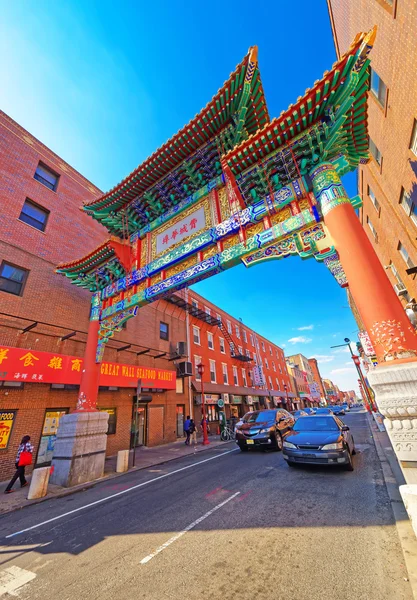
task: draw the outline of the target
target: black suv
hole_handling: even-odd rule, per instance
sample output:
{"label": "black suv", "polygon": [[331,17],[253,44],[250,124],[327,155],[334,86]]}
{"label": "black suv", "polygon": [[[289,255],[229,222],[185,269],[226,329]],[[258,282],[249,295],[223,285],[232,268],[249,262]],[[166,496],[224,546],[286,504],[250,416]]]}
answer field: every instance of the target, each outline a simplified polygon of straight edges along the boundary
{"label": "black suv", "polygon": [[287,411],[283,409],[270,409],[268,410],[261,410],[248,413],[243,417],[243,421],[236,429],[236,441],[241,451],[247,451],[250,447],[261,446],[265,448],[269,447],[278,450],[282,450],[283,444],[283,439],[286,433],[291,430],[295,422],[294,417]]}

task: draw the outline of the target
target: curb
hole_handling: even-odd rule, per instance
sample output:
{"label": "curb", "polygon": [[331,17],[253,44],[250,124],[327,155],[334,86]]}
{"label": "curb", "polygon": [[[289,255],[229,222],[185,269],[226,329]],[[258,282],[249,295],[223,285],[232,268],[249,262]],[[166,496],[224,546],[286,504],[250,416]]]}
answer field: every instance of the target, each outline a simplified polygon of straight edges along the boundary
{"label": "curb", "polygon": [[[113,472],[98,479],[65,489],[55,494],[32,500],[26,500],[27,504],[10,508],[12,509],[0,512],[0,519],[4,515],[31,507],[35,505],[46,501],[64,497],[90,489],[101,483],[139,471],[151,468],[160,465],[191,456],[219,447],[220,444],[209,447],[205,447],[192,455],[188,455],[176,456],[164,459],[149,465],[145,466],[130,467],[127,472],[119,473]],[[234,442],[234,440],[222,442],[224,445],[229,444]]]}
{"label": "curb", "polygon": [[367,413],[367,418],[371,434],[371,438],[375,447],[381,466],[385,485],[389,498],[398,536],[402,551],[410,585],[414,599],[417,600],[417,540],[402,499],[398,486],[404,483],[402,474],[399,464],[397,471],[398,477],[394,474],[389,458],[385,452],[381,440],[378,439],[377,435],[389,435],[385,432],[380,432],[373,418]]}

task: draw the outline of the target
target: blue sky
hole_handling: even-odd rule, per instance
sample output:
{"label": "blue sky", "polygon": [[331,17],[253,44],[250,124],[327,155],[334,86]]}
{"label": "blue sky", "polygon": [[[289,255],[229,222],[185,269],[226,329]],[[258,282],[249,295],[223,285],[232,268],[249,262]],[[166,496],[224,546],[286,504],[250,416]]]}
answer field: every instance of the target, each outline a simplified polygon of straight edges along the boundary
{"label": "blue sky", "polygon": [[[23,1],[3,4],[0,27],[1,75],[0,105],[2,109],[103,190],[110,189],[196,114],[214,94],[252,45],[258,44],[260,68],[270,115],[276,116],[297,98],[333,65],[335,54],[325,0],[298,0],[297,4],[283,2],[213,1],[209,3],[156,1],[149,3],[125,0],[121,3],[105,1]],[[310,259],[289,258],[247,269],[238,267],[196,286],[196,290],[276,343],[284,345],[287,354],[299,352],[319,357],[322,376],[331,378],[343,389],[357,389],[357,379],[347,352],[334,352],[329,346],[343,342],[344,336],[354,338],[357,328],[347,304],[345,291],[339,288],[325,267]],[[355,175],[344,181],[350,194],[355,195]]]}

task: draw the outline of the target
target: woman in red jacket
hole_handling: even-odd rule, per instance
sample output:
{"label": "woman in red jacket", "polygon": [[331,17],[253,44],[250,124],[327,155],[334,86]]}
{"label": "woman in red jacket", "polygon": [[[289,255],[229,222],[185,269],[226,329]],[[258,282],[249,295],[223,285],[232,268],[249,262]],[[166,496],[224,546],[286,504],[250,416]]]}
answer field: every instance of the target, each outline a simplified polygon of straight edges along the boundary
{"label": "woman in red jacket", "polygon": [[19,446],[16,458],[16,471],[6,489],[4,493],[10,493],[14,492],[13,487],[14,484],[19,477],[20,483],[22,488],[29,484],[25,478],[25,465],[19,464],[21,461],[21,456],[22,452],[33,454],[34,448],[30,442],[31,436],[27,435],[22,438],[21,443]]}

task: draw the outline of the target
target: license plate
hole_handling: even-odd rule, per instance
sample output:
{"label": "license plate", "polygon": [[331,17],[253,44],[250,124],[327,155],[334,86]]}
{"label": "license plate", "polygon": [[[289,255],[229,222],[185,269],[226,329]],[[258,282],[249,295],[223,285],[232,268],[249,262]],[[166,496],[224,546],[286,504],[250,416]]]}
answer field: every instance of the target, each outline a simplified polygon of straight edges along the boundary
{"label": "license plate", "polygon": [[254,444],[254,440],[246,440],[246,443],[249,444]]}
{"label": "license plate", "polygon": [[308,453],[304,453],[302,456],[306,458],[315,458],[315,454]]}

